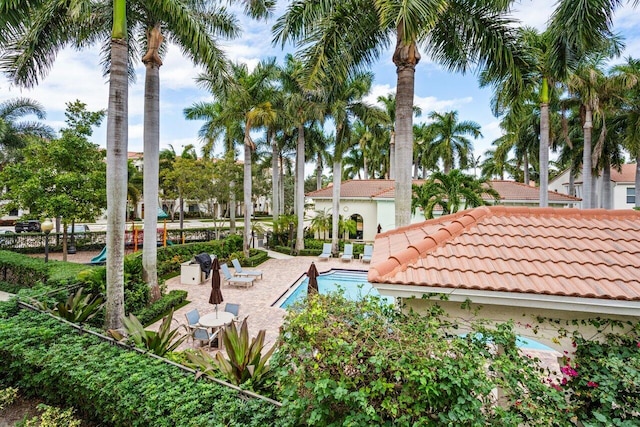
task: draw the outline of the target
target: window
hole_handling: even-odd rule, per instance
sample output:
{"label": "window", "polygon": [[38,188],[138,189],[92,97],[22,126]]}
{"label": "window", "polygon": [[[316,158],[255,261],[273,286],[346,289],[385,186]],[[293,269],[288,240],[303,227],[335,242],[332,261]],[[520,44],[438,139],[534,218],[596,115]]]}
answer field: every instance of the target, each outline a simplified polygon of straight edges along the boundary
{"label": "window", "polygon": [[635,205],[635,187],[628,187],[626,190],[626,203]]}

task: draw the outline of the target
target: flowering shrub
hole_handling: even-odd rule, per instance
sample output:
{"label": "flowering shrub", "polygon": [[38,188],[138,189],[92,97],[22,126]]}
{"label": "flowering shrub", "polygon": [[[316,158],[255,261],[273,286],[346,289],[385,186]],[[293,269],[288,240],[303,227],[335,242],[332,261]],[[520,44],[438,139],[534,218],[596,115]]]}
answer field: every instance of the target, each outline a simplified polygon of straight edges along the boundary
{"label": "flowering shrub", "polygon": [[614,334],[607,334],[603,342],[590,341],[579,336],[575,337],[576,348],[572,359],[565,355],[562,371],[563,376],[561,388],[566,391],[570,403],[579,420],[586,426],[637,426],[640,422],[640,340],[638,324],[632,331],[624,335]]}
{"label": "flowering shrub", "polygon": [[281,418],[283,425],[392,425],[401,426],[482,425],[527,426],[570,425],[572,416],[563,394],[544,382],[544,373],[534,359],[529,359],[518,350],[512,324],[501,324],[490,328],[480,323],[471,324],[471,333],[459,337],[455,332],[460,325],[447,319],[437,306],[427,315],[400,312],[372,297],[356,303],[336,294],[327,296],[315,294],[302,306],[288,312],[281,333],[281,346],[272,359],[272,369],[277,372],[280,386],[278,397],[283,403]]}

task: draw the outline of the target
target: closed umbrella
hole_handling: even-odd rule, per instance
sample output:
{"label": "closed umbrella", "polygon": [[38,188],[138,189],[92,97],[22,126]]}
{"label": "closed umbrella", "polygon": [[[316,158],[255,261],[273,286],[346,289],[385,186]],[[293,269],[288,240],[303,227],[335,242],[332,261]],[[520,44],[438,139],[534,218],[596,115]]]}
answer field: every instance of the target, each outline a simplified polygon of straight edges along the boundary
{"label": "closed umbrella", "polygon": [[212,289],[209,301],[210,304],[215,304],[216,318],[217,316],[218,308],[218,304],[223,303],[223,297],[221,291],[220,266],[218,258],[214,256],[212,263],[211,269],[212,281]]}
{"label": "closed umbrella", "polygon": [[319,274],[314,262],[312,262],[310,267],[307,273],[308,279],[308,295],[309,295],[314,292],[318,294],[318,285],[317,278]]}

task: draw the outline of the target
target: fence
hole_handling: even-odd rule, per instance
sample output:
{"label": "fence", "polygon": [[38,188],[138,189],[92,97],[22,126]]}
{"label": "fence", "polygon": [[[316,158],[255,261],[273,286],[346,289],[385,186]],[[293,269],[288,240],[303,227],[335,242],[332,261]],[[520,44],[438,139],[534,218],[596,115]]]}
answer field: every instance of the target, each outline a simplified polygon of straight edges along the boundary
{"label": "fence", "polygon": [[[0,235],[0,250],[9,250],[22,253],[39,253],[44,251],[46,237],[44,233],[21,233],[17,234],[6,234]],[[201,229],[190,228],[192,229],[167,229],[167,244],[176,244],[192,242],[204,242],[214,240],[223,239],[230,234],[229,229],[215,229],[211,228]],[[102,249],[106,244],[106,231],[95,231],[93,232],[84,232],[74,235],[73,245],[78,250],[93,250]],[[142,246],[143,242],[143,233],[139,231],[135,234],[130,231],[125,231],[125,246],[130,247],[135,245]],[[62,251],[63,233],[56,233],[52,232],[49,236],[49,251],[54,252]],[[163,242],[163,229],[157,229],[157,240],[161,245]],[[71,246],[71,234],[68,234],[67,246]]]}

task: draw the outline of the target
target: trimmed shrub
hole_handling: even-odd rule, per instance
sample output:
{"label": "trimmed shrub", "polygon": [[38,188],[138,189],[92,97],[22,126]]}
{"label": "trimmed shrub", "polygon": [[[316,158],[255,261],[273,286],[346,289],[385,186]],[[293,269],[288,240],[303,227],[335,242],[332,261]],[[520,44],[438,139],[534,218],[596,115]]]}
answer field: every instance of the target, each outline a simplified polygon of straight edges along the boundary
{"label": "trimmed shrub", "polygon": [[17,315],[0,323],[0,374],[13,386],[18,386],[25,394],[38,395],[51,403],[74,407],[83,415],[112,426],[216,426],[220,425],[265,426],[277,425],[276,407],[262,400],[240,397],[236,391],[209,381],[194,381],[194,376],[160,360],[107,343],[94,336],[80,333],[50,316],[22,309]]}
{"label": "trimmed shrub", "polygon": [[186,301],[187,295],[187,291],[181,290],[171,290],[168,294],[164,295],[157,301],[139,311],[136,316],[143,325],[148,325],[159,319],[170,310],[180,306]]}

